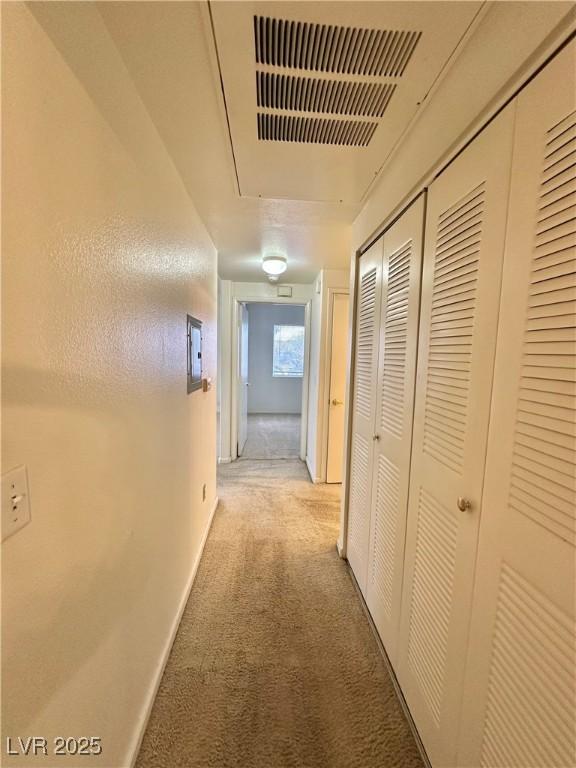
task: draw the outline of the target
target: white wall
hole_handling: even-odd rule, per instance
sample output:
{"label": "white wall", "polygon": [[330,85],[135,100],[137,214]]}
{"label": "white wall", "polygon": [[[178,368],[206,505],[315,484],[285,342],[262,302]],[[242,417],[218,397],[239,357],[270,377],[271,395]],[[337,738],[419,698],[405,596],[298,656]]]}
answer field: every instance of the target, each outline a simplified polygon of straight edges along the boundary
{"label": "white wall", "polygon": [[310,474],[314,482],[326,482],[328,400],[329,375],[330,318],[330,291],[338,290],[347,292],[349,284],[349,272],[345,270],[322,270],[317,279],[312,304],[312,324],[310,358],[310,407],[308,423],[307,452],[306,460]]}
{"label": "white wall", "polygon": [[[164,651],[200,552],[215,500],[216,390],[186,394],[186,312],[204,321],[204,372],[216,377],[216,252],[134,87],[95,3],[3,3],[2,8],[3,185],[2,342],[2,471],[24,463],[28,466],[33,522],[2,544],[2,752],[6,736],[100,735],[103,755],[86,759],[91,766],[126,767],[132,755]],[[38,759],[45,766],[79,764],[73,757]],[[4,766],[31,764],[21,757],[1,760]]]}
{"label": "white wall", "polygon": [[273,337],[274,325],[279,324],[304,326],[304,306],[256,303],[248,305],[249,329],[248,356],[249,360],[248,373],[250,385],[248,392],[248,412],[267,414],[300,414],[302,406],[302,377],[276,377],[272,376],[273,360]]}

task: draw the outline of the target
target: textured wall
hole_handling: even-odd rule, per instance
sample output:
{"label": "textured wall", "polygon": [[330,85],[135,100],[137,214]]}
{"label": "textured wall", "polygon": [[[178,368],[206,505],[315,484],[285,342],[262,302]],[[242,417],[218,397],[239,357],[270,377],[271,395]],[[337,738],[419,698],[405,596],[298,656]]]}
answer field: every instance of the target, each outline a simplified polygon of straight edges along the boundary
{"label": "textured wall", "polygon": [[273,328],[275,324],[298,325],[304,326],[305,314],[303,306],[263,304],[249,304],[249,378],[250,384],[248,406],[249,413],[300,413],[302,405],[302,378],[288,378],[272,377],[273,362]]}
{"label": "textured wall", "polygon": [[[3,398],[2,471],[23,463],[28,466],[33,522],[2,545],[2,592],[3,735],[101,735],[104,751],[100,759],[83,763],[116,767],[125,765],[149,689],[198,551],[215,497],[215,391],[186,395],[186,311],[204,320],[205,371],[215,377],[215,250],[152,124],[93,3],[3,3],[3,238],[2,311]],[[13,765],[36,764],[31,759],[14,758]],[[40,758],[40,765],[57,765],[55,758]]]}

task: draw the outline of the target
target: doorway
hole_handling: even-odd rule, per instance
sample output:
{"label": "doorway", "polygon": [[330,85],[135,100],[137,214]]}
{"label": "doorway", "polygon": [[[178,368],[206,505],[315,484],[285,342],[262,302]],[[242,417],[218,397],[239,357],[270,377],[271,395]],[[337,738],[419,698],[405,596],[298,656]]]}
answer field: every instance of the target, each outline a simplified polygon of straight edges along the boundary
{"label": "doorway", "polygon": [[244,459],[301,459],[301,442],[305,396],[307,392],[307,358],[306,307],[302,304],[248,302],[239,302],[237,316],[238,341],[237,380],[237,457]]}

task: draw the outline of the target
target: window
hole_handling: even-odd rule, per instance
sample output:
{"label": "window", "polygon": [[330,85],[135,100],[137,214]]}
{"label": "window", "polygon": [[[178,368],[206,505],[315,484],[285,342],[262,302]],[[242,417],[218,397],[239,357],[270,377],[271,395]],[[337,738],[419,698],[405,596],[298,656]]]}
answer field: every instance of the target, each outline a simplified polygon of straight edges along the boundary
{"label": "window", "polygon": [[273,377],[302,377],[304,370],[304,339],[305,329],[303,326],[281,325],[274,325],[273,356]]}

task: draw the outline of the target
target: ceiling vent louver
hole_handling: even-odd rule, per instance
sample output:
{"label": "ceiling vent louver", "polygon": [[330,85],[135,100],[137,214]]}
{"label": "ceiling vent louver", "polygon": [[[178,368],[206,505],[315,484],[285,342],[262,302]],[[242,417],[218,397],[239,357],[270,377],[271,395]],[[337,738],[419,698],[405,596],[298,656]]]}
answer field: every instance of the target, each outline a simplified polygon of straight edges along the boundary
{"label": "ceiling vent louver", "polygon": [[416,31],[371,30],[291,21],[254,15],[254,28],[256,59],[259,64],[316,71],[382,77],[400,77],[404,73],[422,34]]}
{"label": "ceiling vent louver", "polygon": [[397,86],[393,83],[370,83],[288,76],[258,71],[256,75],[257,81],[257,101],[258,107],[296,111],[377,117],[382,117]]}
{"label": "ceiling vent louver", "polygon": [[258,113],[258,139],[266,141],[275,141],[324,144],[363,147],[368,145],[378,124],[374,122],[351,120],[341,120]]}

